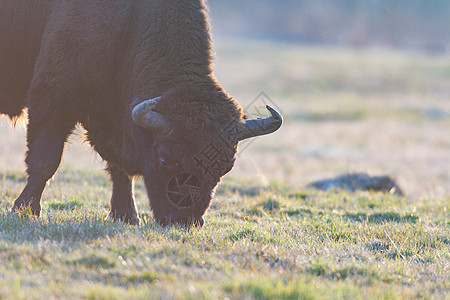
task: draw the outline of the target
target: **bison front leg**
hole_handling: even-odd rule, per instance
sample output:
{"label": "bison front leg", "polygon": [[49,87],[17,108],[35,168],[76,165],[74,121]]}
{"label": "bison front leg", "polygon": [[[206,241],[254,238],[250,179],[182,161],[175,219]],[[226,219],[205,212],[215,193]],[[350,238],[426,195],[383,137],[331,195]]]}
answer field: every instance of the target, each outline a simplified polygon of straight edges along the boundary
{"label": "bison front leg", "polygon": [[136,206],[135,201],[133,194],[133,180],[117,166],[114,164],[108,164],[107,170],[110,174],[113,186],[112,196],[110,203],[110,212],[109,216],[115,221],[120,220],[126,223],[133,225],[139,225],[139,219]]}
{"label": "bison front leg", "polygon": [[[19,211],[25,208],[31,208],[31,212],[36,216],[40,216],[41,207],[40,202],[43,191],[48,180],[53,177],[59,166],[65,143],[73,128],[72,124],[67,124],[53,120],[47,120],[40,122],[30,119],[27,132],[28,149],[25,161],[27,165],[28,180],[26,185],[19,197],[15,201],[11,211]],[[32,112],[30,110],[30,117]]]}

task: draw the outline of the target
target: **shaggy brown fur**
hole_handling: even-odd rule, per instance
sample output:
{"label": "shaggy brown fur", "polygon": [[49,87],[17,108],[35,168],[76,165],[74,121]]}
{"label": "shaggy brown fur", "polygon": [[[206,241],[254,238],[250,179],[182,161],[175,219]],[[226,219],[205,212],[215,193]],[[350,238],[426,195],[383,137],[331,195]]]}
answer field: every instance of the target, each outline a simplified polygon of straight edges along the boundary
{"label": "shaggy brown fur", "polygon": [[[222,176],[232,168],[237,141],[231,147],[218,140],[226,125],[243,123],[241,107],[225,93],[212,75],[212,50],[206,6],[203,0],[0,0],[0,112],[13,118],[19,116],[24,108],[28,107],[28,150],[26,159],[28,183],[14,205],[14,211],[28,206],[39,216],[41,196],[47,180],[53,176],[59,166],[65,142],[77,123],[85,127],[88,139],[94,148],[107,162],[113,185],[111,204],[111,217],[135,224],[138,220],[132,189],[134,177],[143,174],[155,218],[162,223],[168,218],[176,222],[194,221],[202,224],[201,218],[210,203],[213,191]],[[193,174],[202,179],[202,202],[193,208],[181,210],[168,203],[167,196],[167,184],[172,177],[181,172]],[[136,104],[159,95],[163,99],[156,109],[172,123],[174,132],[169,136],[159,136],[137,126],[131,119],[131,111]],[[202,150],[212,144],[217,145],[226,158],[221,163],[219,172],[213,176],[205,174],[205,170],[198,166],[196,158]],[[161,157],[168,163],[161,165]]]}

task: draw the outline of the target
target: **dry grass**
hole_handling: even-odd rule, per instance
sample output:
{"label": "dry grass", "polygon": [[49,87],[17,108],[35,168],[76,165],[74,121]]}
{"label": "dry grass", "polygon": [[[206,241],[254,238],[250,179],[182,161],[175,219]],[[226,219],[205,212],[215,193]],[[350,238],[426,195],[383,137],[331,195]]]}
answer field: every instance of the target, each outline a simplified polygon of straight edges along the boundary
{"label": "dry grass", "polygon": [[[428,298],[442,299],[449,296],[449,246],[450,226],[448,215],[449,198],[428,198],[411,200],[388,195],[365,193],[326,193],[297,189],[272,182],[269,187],[227,179],[219,190],[213,205],[207,215],[205,228],[188,230],[178,227],[162,228],[155,224],[148,213],[144,187],[139,181],[137,187],[138,203],[142,224],[138,227],[103,221],[107,214],[106,200],[109,187],[108,180],[99,173],[79,172],[61,172],[59,179],[48,188],[42,216],[39,220],[0,211],[0,298],[29,299],[60,298],[116,299],[131,298],[138,299],[159,298],[222,299],[226,297],[240,299],[357,298],[364,299],[397,298],[401,299]],[[24,178],[9,173],[3,180],[5,188],[1,191],[0,206],[9,207],[19,191]]]}

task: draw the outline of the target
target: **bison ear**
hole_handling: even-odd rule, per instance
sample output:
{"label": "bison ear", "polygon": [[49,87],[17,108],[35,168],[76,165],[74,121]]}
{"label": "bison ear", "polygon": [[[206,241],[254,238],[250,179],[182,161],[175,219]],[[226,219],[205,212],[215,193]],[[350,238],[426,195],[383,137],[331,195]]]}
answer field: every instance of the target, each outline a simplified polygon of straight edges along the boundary
{"label": "bison ear", "polygon": [[163,115],[153,111],[158,103],[161,101],[162,97],[158,97],[153,99],[147,100],[135,106],[132,112],[132,118],[135,123],[140,126],[153,132],[164,135],[168,135],[172,129],[169,122],[165,119]]}

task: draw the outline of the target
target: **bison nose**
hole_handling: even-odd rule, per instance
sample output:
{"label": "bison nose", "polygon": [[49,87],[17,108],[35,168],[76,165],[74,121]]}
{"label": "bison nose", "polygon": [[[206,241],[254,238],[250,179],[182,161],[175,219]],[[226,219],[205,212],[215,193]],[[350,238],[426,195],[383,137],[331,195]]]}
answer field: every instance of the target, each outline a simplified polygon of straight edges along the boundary
{"label": "bison nose", "polygon": [[202,217],[187,216],[181,214],[177,212],[172,212],[162,219],[159,219],[159,223],[163,226],[180,225],[188,227],[195,227],[199,228],[203,227],[204,223],[204,221]]}

